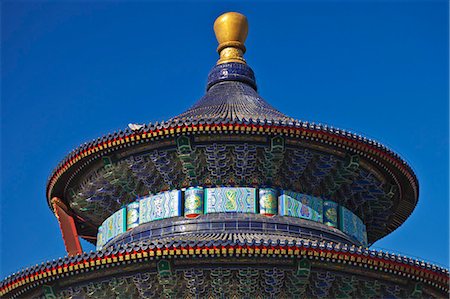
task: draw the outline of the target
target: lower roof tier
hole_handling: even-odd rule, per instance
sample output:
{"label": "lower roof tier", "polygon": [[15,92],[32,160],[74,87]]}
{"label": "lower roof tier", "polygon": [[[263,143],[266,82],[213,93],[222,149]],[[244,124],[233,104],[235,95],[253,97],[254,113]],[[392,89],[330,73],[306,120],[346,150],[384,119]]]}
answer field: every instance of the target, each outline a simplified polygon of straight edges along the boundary
{"label": "lower roof tier", "polygon": [[17,273],[0,282],[0,297],[5,298],[33,298],[52,295],[67,298],[81,297],[110,298],[117,297],[132,298],[152,298],[156,296],[172,298],[242,297],[244,293],[251,296],[290,298],[298,296],[309,298],[449,298],[449,279],[448,270],[405,257],[332,242],[320,242],[298,239],[273,241],[249,235],[245,240],[231,236],[225,239],[208,240],[158,240],[118,245],[99,251],[64,258],[32,267]]}
{"label": "lower roof tier", "polygon": [[79,235],[95,238],[98,226],[110,215],[139,196],[192,186],[233,186],[270,187],[299,192],[331,200],[347,208],[363,220],[367,227],[368,242],[372,243],[394,230],[411,214],[417,202],[418,192],[417,179],[406,163],[393,154],[355,136],[323,127],[292,123],[288,124],[251,121],[231,124],[202,122],[186,124],[168,123],[158,130],[142,128],[138,131],[125,133],[118,139],[112,136],[99,141],[96,145],[85,146],[71,155],[69,160],[59,167],[51,177],[48,186],[48,199],[59,197],[73,212]]}

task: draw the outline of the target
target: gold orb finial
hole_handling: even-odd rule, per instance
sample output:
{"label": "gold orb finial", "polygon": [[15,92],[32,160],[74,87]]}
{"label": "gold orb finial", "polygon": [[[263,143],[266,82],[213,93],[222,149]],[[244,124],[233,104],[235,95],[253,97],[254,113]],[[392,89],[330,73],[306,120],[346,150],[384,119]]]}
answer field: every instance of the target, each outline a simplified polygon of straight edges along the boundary
{"label": "gold orb finial", "polygon": [[243,56],[246,50],[244,43],[247,37],[248,31],[248,25],[247,18],[242,14],[235,12],[228,12],[223,14],[216,19],[214,23],[214,31],[219,44],[217,51],[221,57],[216,64],[220,64],[230,62],[246,63]]}

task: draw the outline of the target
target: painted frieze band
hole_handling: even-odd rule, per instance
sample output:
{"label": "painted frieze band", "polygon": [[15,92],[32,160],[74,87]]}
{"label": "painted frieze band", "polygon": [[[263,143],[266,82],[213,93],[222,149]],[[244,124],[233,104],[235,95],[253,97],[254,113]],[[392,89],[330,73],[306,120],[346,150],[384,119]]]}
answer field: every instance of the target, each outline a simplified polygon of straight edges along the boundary
{"label": "painted frieze band", "polygon": [[272,188],[230,187],[205,188],[200,187],[192,187],[185,189],[168,191],[140,198],[136,201],[129,204],[106,219],[98,229],[97,240],[97,250],[101,249],[107,243],[117,236],[144,223],[157,220],[182,216],[193,219],[205,214],[218,213],[242,213],[259,214],[269,217],[276,215],[299,218],[321,223],[340,230],[355,239],[363,245],[367,245],[367,236],[366,227],[362,220],[350,210],[332,201],[313,196],[291,191],[279,190]]}

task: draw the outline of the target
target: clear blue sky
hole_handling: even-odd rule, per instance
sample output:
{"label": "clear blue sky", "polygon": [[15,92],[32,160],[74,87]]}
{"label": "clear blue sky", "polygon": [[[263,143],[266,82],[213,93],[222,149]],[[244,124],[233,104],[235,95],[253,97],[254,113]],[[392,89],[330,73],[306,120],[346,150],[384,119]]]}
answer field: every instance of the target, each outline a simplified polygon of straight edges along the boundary
{"label": "clear blue sky", "polygon": [[[215,18],[225,11],[238,11],[247,15],[250,25],[246,58],[256,74],[260,94],[281,111],[298,119],[325,123],[353,131],[378,140],[397,152],[411,164],[420,181],[420,198],[414,214],[398,229],[374,246],[392,249],[444,265],[448,267],[449,232],[448,121],[448,1],[355,1],[337,2],[333,1],[240,3],[224,2],[217,4],[190,2],[186,4],[155,2],[137,2],[133,3],[93,1],[34,2],[2,1],[1,30],[1,269],[0,278],[27,266],[66,255],[58,224],[47,206],[45,195],[46,180],[51,171],[64,156],[81,143],[126,126],[131,122],[140,123],[164,120],[185,110],[203,95],[208,72],[217,60],[216,43],[212,28]],[[85,250],[94,249],[83,242]]]}

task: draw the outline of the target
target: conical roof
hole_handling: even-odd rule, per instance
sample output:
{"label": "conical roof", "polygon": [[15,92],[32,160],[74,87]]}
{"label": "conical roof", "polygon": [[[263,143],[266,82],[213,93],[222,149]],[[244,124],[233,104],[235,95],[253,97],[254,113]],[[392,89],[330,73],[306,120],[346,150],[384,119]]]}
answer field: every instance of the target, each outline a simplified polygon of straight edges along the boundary
{"label": "conical roof", "polygon": [[181,120],[196,119],[245,120],[251,119],[256,120],[287,121],[293,121],[293,119],[280,112],[263,99],[257,92],[255,79],[253,71],[248,65],[234,62],[216,65],[209,74],[206,94],[189,109],[185,112],[173,118]]}

